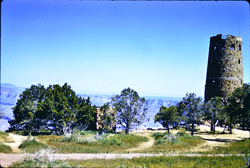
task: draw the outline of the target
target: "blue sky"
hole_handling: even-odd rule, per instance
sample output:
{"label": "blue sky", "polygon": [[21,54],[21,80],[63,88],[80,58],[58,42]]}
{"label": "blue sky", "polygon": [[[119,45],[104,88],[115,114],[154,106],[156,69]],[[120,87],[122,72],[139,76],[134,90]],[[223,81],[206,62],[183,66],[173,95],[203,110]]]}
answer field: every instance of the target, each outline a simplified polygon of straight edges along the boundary
{"label": "blue sky", "polygon": [[243,54],[244,82],[248,83],[250,78],[249,73],[249,6],[247,2],[234,1],[222,2],[172,1],[168,2],[160,1],[73,1],[63,0],[59,1],[3,0],[2,5],[2,44],[1,67],[1,83],[9,83],[23,87],[29,87],[33,84],[42,84],[46,86],[53,84],[62,84],[66,82],[71,85],[73,90],[83,93],[111,93],[118,94],[123,88],[130,87],[141,95],[168,96],[183,97],[188,92],[194,92],[199,96],[203,96],[206,76],[209,43],[210,37],[219,34],[229,34],[243,37]]}

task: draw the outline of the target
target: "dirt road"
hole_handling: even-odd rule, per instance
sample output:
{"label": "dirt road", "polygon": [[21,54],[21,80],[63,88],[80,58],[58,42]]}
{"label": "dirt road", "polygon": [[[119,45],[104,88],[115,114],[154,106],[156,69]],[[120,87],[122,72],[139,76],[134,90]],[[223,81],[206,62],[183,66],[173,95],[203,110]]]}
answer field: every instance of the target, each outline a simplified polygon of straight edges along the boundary
{"label": "dirt road", "polygon": [[143,133],[134,133],[135,135],[144,136],[148,138],[149,140],[150,141],[140,143],[137,147],[133,148],[131,148],[125,151],[132,152],[138,151],[141,150],[139,151],[152,147],[155,141],[153,137],[151,137],[151,133],[149,132],[145,132]]}

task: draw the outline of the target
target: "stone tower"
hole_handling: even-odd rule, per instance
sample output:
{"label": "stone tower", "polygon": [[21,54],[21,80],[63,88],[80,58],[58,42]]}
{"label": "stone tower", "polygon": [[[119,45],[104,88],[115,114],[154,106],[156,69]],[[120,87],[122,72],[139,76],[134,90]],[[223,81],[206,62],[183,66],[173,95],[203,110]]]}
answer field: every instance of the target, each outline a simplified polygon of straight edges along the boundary
{"label": "stone tower", "polygon": [[237,88],[243,86],[243,72],[242,49],[242,38],[229,35],[225,36],[219,34],[210,38],[209,56],[208,61],[207,69],[207,73],[205,89],[205,101],[209,101],[212,97],[217,96],[227,98],[229,94],[233,92]]}

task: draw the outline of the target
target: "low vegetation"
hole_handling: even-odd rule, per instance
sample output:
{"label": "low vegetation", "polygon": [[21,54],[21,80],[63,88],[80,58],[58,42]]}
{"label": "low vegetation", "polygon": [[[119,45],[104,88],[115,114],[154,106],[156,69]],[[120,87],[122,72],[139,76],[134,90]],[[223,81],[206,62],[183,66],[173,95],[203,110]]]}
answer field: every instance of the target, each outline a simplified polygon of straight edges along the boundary
{"label": "low vegetation", "polygon": [[191,136],[186,133],[184,129],[182,129],[175,135],[166,132],[164,133],[156,133],[152,135],[155,139],[155,143],[154,143],[153,147],[143,151],[139,151],[141,152],[146,153],[184,153],[190,149],[191,149],[198,145],[203,143],[204,141],[203,139],[197,136]]}
{"label": "low vegetation", "polygon": [[62,167],[64,168],[71,167],[68,163],[63,161],[57,160],[54,159],[51,154],[53,154],[55,151],[49,148],[45,149],[40,149],[40,150],[36,152],[34,156],[28,154],[23,160],[24,161],[17,162],[11,165],[10,167],[31,167],[42,168],[47,167],[45,168]]}
{"label": "low vegetation", "polygon": [[48,147],[47,145],[40,142],[39,142],[30,136],[28,136],[28,137],[24,142],[19,145],[19,148],[25,151],[25,152],[32,153],[33,153],[43,148],[47,148]]}
{"label": "low vegetation", "polygon": [[1,131],[0,132],[0,142],[9,143],[13,142],[13,140],[9,138],[9,134],[5,132]]}
{"label": "low vegetation", "polygon": [[158,157],[150,157],[127,159],[118,159],[112,160],[114,159],[106,160],[98,159],[88,160],[74,161],[70,161],[68,162],[74,166],[87,167],[104,168],[102,167],[128,168],[132,167],[143,168],[152,168],[165,167],[192,168],[196,167],[211,168],[211,167],[216,168],[224,168],[245,167],[246,165],[246,161],[245,163],[244,157],[237,156],[219,157],[210,157],[206,156],[198,157],[183,157],[185,156],[169,157],[162,156]]}
{"label": "low vegetation", "polygon": [[0,153],[12,153],[12,150],[10,146],[6,145],[1,142],[0,143]]}
{"label": "low vegetation", "polygon": [[217,154],[245,154],[250,153],[250,139],[243,139],[243,140],[232,142],[227,146],[223,147],[218,146],[213,148],[213,150],[208,152],[204,152],[202,153]]}
{"label": "low vegetation", "polygon": [[9,136],[8,133],[0,131],[0,153],[11,153],[12,151],[11,147],[2,143],[6,142],[4,143],[8,142],[6,143],[11,142],[13,142],[7,137]]}
{"label": "low vegetation", "polygon": [[85,131],[83,132],[77,133],[77,135],[73,135],[67,138],[64,136],[49,135],[37,136],[38,140],[46,144],[50,147],[54,149],[57,149],[57,153],[121,153],[126,150],[130,148],[136,147],[139,143],[148,141],[149,140],[145,137],[135,135],[117,134],[102,134],[97,132],[91,131]]}
{"label": "low vegetation", "polygon": [[16,162],[9,167],[44,167],[47,165],[47,167],[85,167],[106,168],[128,168],[132,167],[141,168],[145,168],[172,167],[185,168],[187,167],[192,168],[196,167],[211,168],[211,167],[216,168],[229,168],[242,167],[246,167],[247,163],[242,156],[215,157],[201,156],[203,157],[189,157],[183,156],[169,157],[162,156],[158,157],[144,157],[129,159],[111,159],[105,160],[101,159],[83,160],[78,161],[72,160],[66,162],[60,161],[52,161],[48,163],[43,163],[34,158],[27,158],[20,162]]}

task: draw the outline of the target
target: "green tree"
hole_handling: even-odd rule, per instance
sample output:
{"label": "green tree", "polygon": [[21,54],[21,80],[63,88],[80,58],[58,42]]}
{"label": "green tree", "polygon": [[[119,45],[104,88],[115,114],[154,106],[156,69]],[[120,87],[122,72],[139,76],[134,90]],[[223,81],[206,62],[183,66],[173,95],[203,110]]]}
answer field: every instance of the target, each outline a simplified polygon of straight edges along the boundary
{"label": "green tree", "polygon": [[227,121],[226,123],[228,127],[230,133],[232,133],[232,128],[238,123],[244,129],[245,129],[249,130],[250,126],[250,85],[248,84],[242,84],[244,85],[240,88],[237,88],[229,97],[227,100],[227,103],[225,107],[225,112],[227,117]]}
{"label": "green tree", "polygon": [[95,127],[96,110],[95,106],[91,106],[90,98],[86,99],[79,98],[76,94],[66,82],[62,87],[59,85],[51,85],[47,88],[47,92],[45,100],[39,103],[35,117],[41,119],[46,128],[47,129],[57,134],[62,134],[64,126],[71,129],[76,128],[80,130],[84,129],[88,127]]}
{"label": "green tree", "polygon": [[68,86],[66,82],[62,87],[59,85],[50,85],[47,89],[47,94],[45,100],[43,101],[38,104],[38,109],[35,117],[41,119],[48,130],[55,133],[60,134],[62,133],[64,125],[66,124],[68,126],[72,124],[75,120],[74,112],[77,108],[77,102],[73,103],[74,99],[76,99],[75,93],[71,90],[70,86]]}
{"label": "green tree", "polygon": [[193,135],[194,129],[194,124],[199,124],[201,120],[202,114],[202,98],[198,97],[196,97],[196,94],[192,93],[187,93],[185,97],[183,97],[182,101],[179,102],[177,106],[179,112],[180,111],[184,116],[187,124],[191,124],[191,135]]}
{"label": "green tree", "polygon": [[38,84],[36,87],[36,85],[32,85],[29,89],[27,89],[21,94],[20,95],[15,107],[13,107],[13,111],[14,119],[11,121],[9,121],[11,128],[16,130],[23,129],[31,131],[38,131],[41,125],[41,123],[34,117],[37,109],[37,104],[38,104],[42,101],[44,101],[46,93],[46,90],[43,85]]}
{"label": "green tree", "polygon": [[146,118],[147,107],[147,103],[145,99],[146,98],[140,98],[137,92],[129,88],[125,88],[127,89],[122,90],[121,94],[114,97],[112,97],[112,101],[111,102],[116,112],[117,118],[117,124],[121,125],[125,130],[126,134],[129,134],[129,129],[130,131],[131,127],[137,126],[144,122]]}
{"label": "green tree", "polygon": [[178,118],[178,113],[177,108],[176,106],[172,106],[168,107],[161,106],[160,109],[159,113],[156,114],[155,117],[154,121],[157,122],[158,122],[163,125],[163,126],[167,128],[169,134],[170,128],[170,126],[174,124],[174,123],[179,121]]}
{"label": "green tree", "polygon": [[101,120],[102,130],[106,132],[106,131],[113,130],[111,129],[115,130],[116,120],[116,114],[114,110],[115,109],[112,109],[109,103],[105,103],[100,109],[101,113],[100,118]]}
{"label": "green tree", "polygon": [[59,134],[63,134],[63,128],[66,127],[71,130],[76,129],[80,130],[88,128],[95,129],[96,125],[96,107],[91,105],[90,99],[84,99],[76,95],[76,94],[66,82],[62,87],[58,85],[51,85],[47,88],[39,84],[38,86],[32,85],[31,88],[25,90],[20,96],[15,107],[13,108],[14,118],[13,120],[9,122],[11,126],[11,129],[19,130],[38,131],[43,128]]}
{"label": "green tree", "polygon": [[91,102],[89,97],[86,99],[80,97],[79,99],[78,97],[78,109],[75,114],[76,121],[75,122],[73,126],[78,129],[81,130],[87,129],[91,130],[95,130],[96,129],[97,115],[96,106],[92,106]]}
{"label": "green tree", "polygon": [[204,116],[203,114],[204,118],[203,119],[208,122],[211,126],[211,130],[213,133],[213,134],[215,133],[215,129],[216,123],[218,123],[219,120],[223,120],[224,119],[220,118],[223,108],[223,105],[222,98],[218,97],[213,97],[213,98],[205,103],[204,104],[203,108]]}

